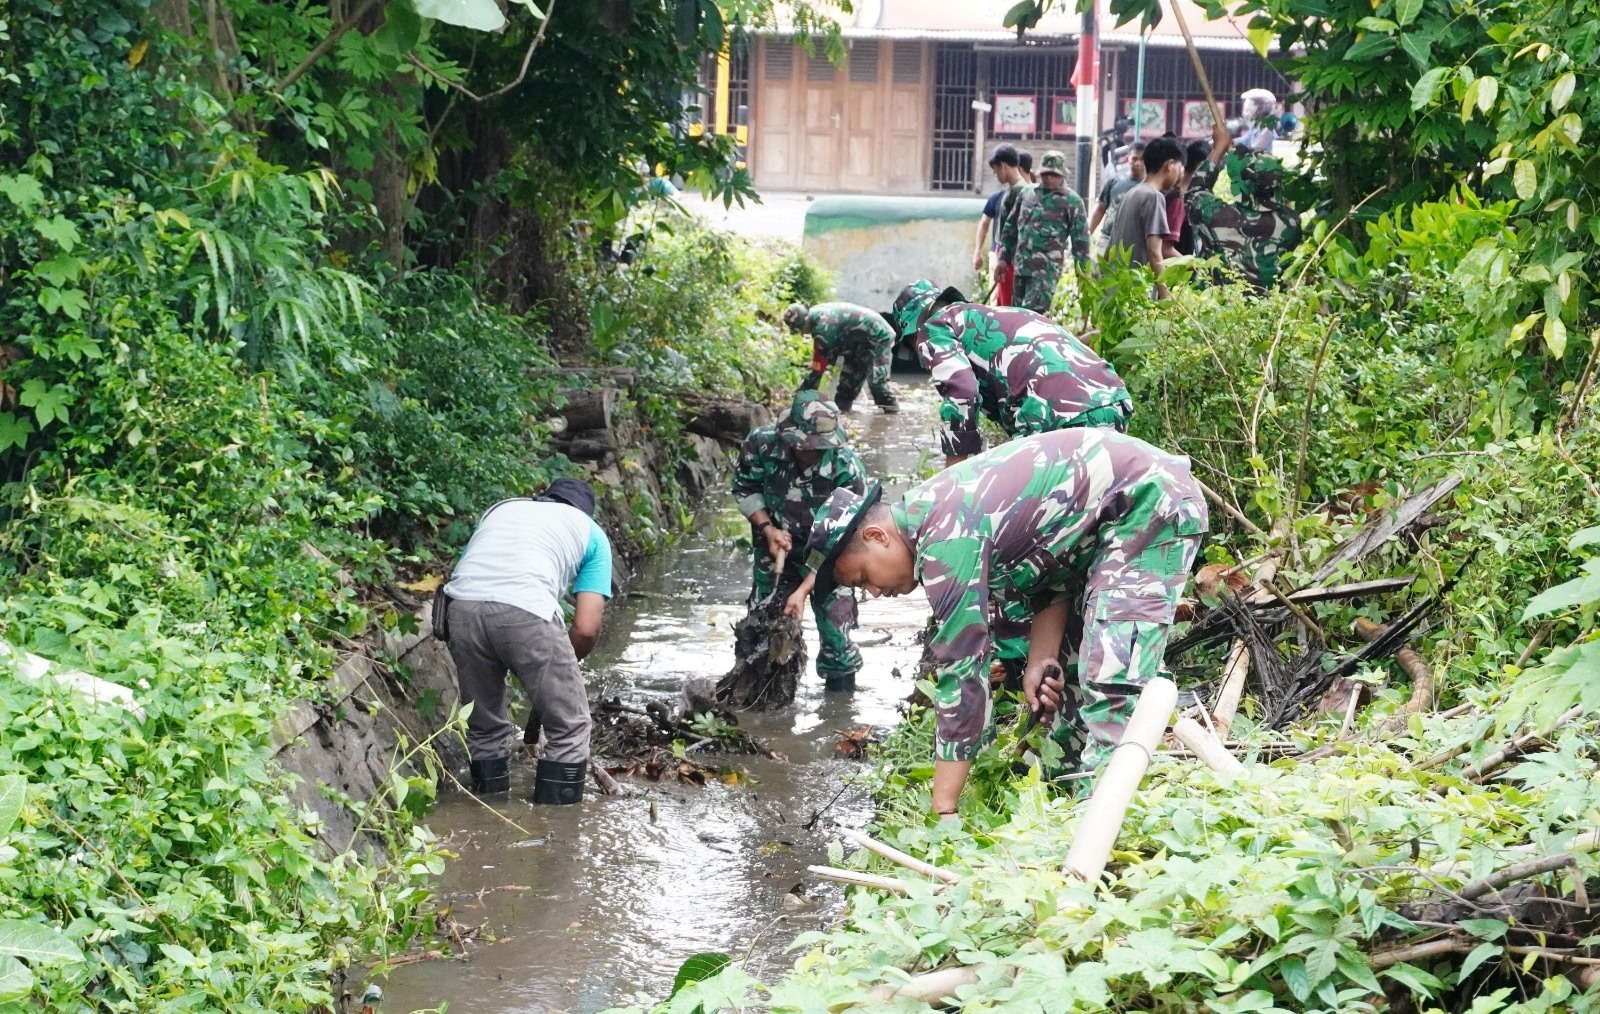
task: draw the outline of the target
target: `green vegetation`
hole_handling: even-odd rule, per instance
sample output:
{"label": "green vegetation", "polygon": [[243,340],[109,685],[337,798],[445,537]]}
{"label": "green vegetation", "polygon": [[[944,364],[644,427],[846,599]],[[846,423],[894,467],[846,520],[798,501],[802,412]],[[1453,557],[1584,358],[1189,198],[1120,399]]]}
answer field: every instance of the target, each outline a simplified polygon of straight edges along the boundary
{"label": "green vegetation", "polygon": [[[668,102],[723,30],[705,2],[683,23],[667,8],[608,30],[568,3],[549,26],[518,4],[502,37],[433,21],[484,3],[345,5],[359,24],[335,25],[317,4],[16,1],[0,22],[0,570],[0,631],[8,643],[133,688],[144,716],[90,703],[57,685],[0,678],[0,947],[0,1009],[293,1011],[327,1008],[339,968],[408,946],[443,859],[420,817],[439,777],[423,745],[405,742],[387,792],[366,803],[341,798],[365,831],[348,851],[321,839],[321,818],[291,802],[270,738],[291,700],[320,697],[340,644],[401,619],[367,588],[452,555],[483,506],[577,468],[544,448],[571,367],[634,369],[633,398],[664,438],[678,425],[669,393],[678,387],[762,396],[795,383],[803,353],[775,322],[789,299],[815,295],[815,269],[797,256],[709,234],[668,209],[646,214],[630,159],[648,157],[730,196],[746,185],[726,167],[727,144],[667,130]],[[532,71],[612,89],[574,148],[569,93],[526,86],[563,107],[537,131],[537,103],[476,106],[456,86],[484,90],[538,38],[561,43]],[[615,489],[623,514],[674,519],[646,490]],[[473,153],[514,134],[521,144],[490,159]],[[576,156],[551,172],[553,147]],[[617,257],[623,225],[638,233]]]}

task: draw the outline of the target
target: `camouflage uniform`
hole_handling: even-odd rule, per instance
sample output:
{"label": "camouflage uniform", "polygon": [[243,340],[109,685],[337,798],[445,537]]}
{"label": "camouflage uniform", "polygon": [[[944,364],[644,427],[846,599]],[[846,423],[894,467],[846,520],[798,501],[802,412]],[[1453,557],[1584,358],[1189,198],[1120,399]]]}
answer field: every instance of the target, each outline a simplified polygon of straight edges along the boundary
{"label": "camouflage uniform", "polygon": [[[913,553],[917,576],[932,606],[937,628],[929,643],[936,663],[936,756],[943,760],[971,759],[990,738],[990,692],[987,670],[992,611],[1031,616],[1055,602],[1071,601],[1074,586],[1083,587],[1083,634],[1077,664],[1079,704],[1073,721],[1066,703],[1054,734],[1085,771],[1102,763],[1117,743],[1142,686],[1159,671],[1176,604],[1209,519],[1186,458],[1169,455],[1137,439],[1102,429],[1071,429],[1013,441],[945,471],[911,490],[890,509],[896,526]],[[806,569],[819,572],[819,590],[826,590],[822,568],[831,568],[865,500],[841,490],[819,511],[808,548]]]}
{"label": "camouflage uniform", "polygon": [[[1185,197],[1188,218],[1205,255],[1218,254],[1227,268],[1241,273],[1250,284],[1263,290],[1271,287],[1276,280],[1280,258],[1299,244],[1303,232],[1298,215],[1275,195],[1283,172],[1282,162],[1269,154],[1242,154],[1235,150],[1225,155],[1221,163],[1207,159],[1195,170]],[[1224,167],[1228,171],[1235,201],[1224,201],[1213,192],[1218,176]]]}
{"label": "camouflage uniform", "polygon": [[[837,488],[863,492],[866,474],[859,458],[844,440],[836,407],[813,390],[798,393],[789,418],[753,430],[742,444],[731,488],[739,509],[747,518],[765,508],[775,526],[790,533],[795,545],[786,562],[783,584],[788,589],[800,584],[802,551],[811,529],[814,513]],[[835,589],[831,595],[813,597],[812,605],[820,642],[816,663],[818,673],[831,685],[852,678],[862,665],[861,656],[849,637],[857,622],[857,602],[850,589]],[[752,528],[753,570],[752,605],[768,597],[778,579],[774,558],[766,551],[764,538]],[[791,450],[808,446],[824,452],[816,466],[803,470]]]}
{"label": "camouflage uniform", "polygon": [[[1055,290],[1063,274],[1068,249],[1080,271],[1087,268],[1089,257],[1088,216],[1083,200],[1068,188],[1051,192],[1040,185],[1022,194],[1015,214],[1004,222],[1001,230],[999,260],[1014,265],[1015,273],[1013,305],[1048,314]],[[1059,152],[1046,152],[1041,162],[1041,172],[1065,173],[1065,157]]]}
{"label": "camouflage uniform", "polygon": [[[830,364],[838,360],[842,364],[835,399],[840,411],[849,411],[864,385],[869,386],[875,404],[887,411],[898,411],[897,399],[888,385],[896,336],[881,314],[864,306],[845,302],[830,302],[811,307],[793,328],[811,334],[813,341],[812,374],[802,386],[802,390],[814,388]],[[794,321],[796,305],[785,314],[786,321]]]}

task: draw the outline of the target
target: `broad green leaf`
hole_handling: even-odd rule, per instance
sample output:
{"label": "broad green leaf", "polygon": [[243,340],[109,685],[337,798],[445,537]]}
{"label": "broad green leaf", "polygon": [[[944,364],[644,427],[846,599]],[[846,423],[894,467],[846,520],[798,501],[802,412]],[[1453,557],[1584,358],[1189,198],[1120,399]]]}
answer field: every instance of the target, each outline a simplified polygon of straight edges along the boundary
{"label": "broad green leaf", "polygon": [[493,32],[505,27],[505,19],[498,5],[492,0],[414,0],[415,12],[423,17],[462,27]]}
{"label": "broad green leaf", "polygon": [[1261,57],[1266,58],[1275,37],[1274,31],[1270,28],[1263,28],[1252,27],[1247,30],[1247,37],[1249,41]]}
{"label": "broad green leaf", "polygon": [[1421,12],[1423,7],[1423,0],[1396,0],[1396,20],[1401,27],[1409,25],[1414,21]]}
{"label": "broad green leaf", "polygon": [[0,412],[0,451],[4,451],[13,446],[20,449],[26,446],[28,437],[34,430],[32,422],[26,418],[17,416],[10,412]]}
{"label": "broad green leaf", "polygon": [[1471,117],[1478,102],[1478,98],[1482,85],[1482,79],[1475,79],[1465,86],[1461,99],[1460,117],[1463,123],[1467,122]]}
{"label": "broad green leaf", "polygon": [[1581,529],[1571,537],[1567,545],[1568,550],[1574,552],[1580,548],[1591,545],[1600,545],[1600,526]]}
{"label": "broad green leaf", "polygon": [[1552,88],[1550,106],[1552,112],[1560,111],[1570,100],[1575,90],[1576,82],[1575,73],[1567,72],[1557,79]]}
{"label": "broad green leaf", "polygon": [[416,45],[420,37],[422,20],[411,0],[391,0],[385,7],[385,22],[368,37],[379,52],[398,58],[411,51]]}
{"label": "broad green leaf", "polygon": [[1440,85],[1449,72],[1447,68],[1441,67],[1435,67],[1422,75],[1413,86],[1411,106],[1414,111],[1421,110],[1433,101]]}
{"label": "broad green leaf", "polygon": [[1576,148],[1582,136],[1583,130],[1583,120],[1575,113],[1565,113],[1554,121],[1550,128],[1558,139],[1564,143],[1570,148]]}
{"label": "broad green leaf", "polygon": [[1401,963],[1382,971],[1383,975],[1403,984],[1414,993],[1424,996],[1432,996],[1445,987],[1441,980],[1429,973],[1407,963]]}
{"label": "broad green leaf", "polygon": [[38,922],[8,919],[0,921],[0,953],[22,958],[35,965],[53,966],[83,961],[80,948],[57,929]]}
{"label": "broad green leaf", "polygon": [[730,964],[731,960],[728,955],[717,952],[704,952],[693,955],[684,961],[677,972],[669,999],[693,983],[708,980]]}
{"label": "broad green leaf", "polygon": [[1530,600],[1523,613],[1523,620],[1535,618],[1543,615],[1600,601],[1600,574],[1590,574],[1557,585],[1535,596]]}
{"label": "broad green leaf", "polygon": [[0,776],[0,836],[8,835],[19,817],[26,794],[27,780],[19,775]]}
{"label": "broad green leaf", "polygon": [[1565,324],[1559,317],[1547,316],[1543,335],[1546,345],[1553,357],[1559,360],[1563,357],[1567,344],[1567,330]]}
{"label": "broad green leaf", "polygon": [[1506,345],[1509,348],[1523,341],[1531,330],[1544,316],[1543,311],[1534,311],[1511,328]]}
{"label": "broad green leaf", "polygon": [[1487,113],[1493,108],[1498,95],[1499,86],[1497,79],[1491,76],[1486,76],[1478,79],[1477,105],[1480,112]]}
{"label": "broad green leaf", "polygon": [[1490,919],[1468,919],[1460,921],[1456,924],[1479,939],[1486,941],[1493,941],[1498,940],[1505,935],[1508,930],[1508,925],[1504,920]]}
{"label": "broad green leaf", "polygon": [[1346,59],[1350,61],[1362,61],[1372,59],[1387,54],[1397,47],[1397,42],[1392,36],[1381,34],[1369,34],[1349,48],[1345,55]]}
{"label": "broad green leaf", "polygon": [[58,420],[62,422],[67,421],[68,415],[67,407],[74,398],[73,390],[63,385],[48,386],[42,379],[34,377],[24,382],[18,399],[23,406],[34,408],[37,421],[41,428]]}
{"label": "broad green leaf", "polygon": [[1002,22],[1002,27],[1007,29],[1017,27],[1036,13],[1036,7],[1035,0],[1020,0],[1007,11]]}
{"label": "broad green leaf", "polygon": [[1530,159],[1519,159],[1515,164],[1513,172],[1513,188],[1518,197],[1524,200],[1530,200],[1537,191],[1538,179],[1537,168]]}
{"label": "broad green leaf", "polygon": [[1465,981],[1468,975],[1488,959],[1499,955],[1502,951],[1503,945],[1491,942],[1485,942],[1473,949],[1463,961],[1461,966],[1457,973],[1457,981]]}
{"label": "broad green leaf", "polygon": [[1361,19],[1357,24],[1358,28],[1370,32],[1392,33],[1399,27],[1394,21],[1384,18],[1368,16]]}
{"label": "broad green leaf", "polygon": [[1426,71],[1430,69],[1431,43],[1421,38],[1415,33],[1405,33],[1400,36],[1400,45],[1412,58],[1420,70]]}
{"label": "broad green leaf", "polygon": [[65,251],[71,251],[77,244],[79,237],[76,225],[64,217],[58,215],[48,218],[37,218],[33,224],[35,231],[44,238],[54,243]]}
{"label": "broad green leaf", "polygon": [[4,194],[17,209],[26,212],[44,201],[44,193],[41,185],[35,177],[25,173],[13,176],[0,173],[0,194]]}
{"label": "broad green leaf", "polygon": [[15,958],[8,955],[0,955],[0,1003],[10,1003],[24,999],[31,993],[34,983],[34,976],[30,969]]}
{"label": "broad green leaf", "polygon": [[83,263],[79,258],[63,253],[59,253],[53,257],[35,264],[30,270],[30,274],[54,286],[60,287],[71,281],[76,281],[81,275]]}

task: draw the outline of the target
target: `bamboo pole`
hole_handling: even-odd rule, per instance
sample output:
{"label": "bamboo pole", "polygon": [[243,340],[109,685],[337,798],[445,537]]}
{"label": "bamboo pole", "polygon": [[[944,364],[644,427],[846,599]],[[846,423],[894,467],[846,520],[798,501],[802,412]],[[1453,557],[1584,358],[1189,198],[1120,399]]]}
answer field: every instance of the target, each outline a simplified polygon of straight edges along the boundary
{"label": "bamboo pole", "polygon": [[[1250,658],[1248,648],[1242,640],[1234,640],[1225,665],[1223,682],[1213,709],[1213,724],[1224,736],[1229,731],[1238,709],[1250,667]],[[1267,559],[1258,569],[1251,585],[1258,587],[1261,581],[1270,582],[1275,579],[1278,568],[1278,558],[1274,556]],[[1263,593],[1258,592],[1245,599],[1246,604]],[[1274,535],[1279,534],[1278,526],[1274,526]]]}
{"label": "bamboo pole", "polygon": [[839,833],[845,840],[915,872],[938,879],[946,883],[955,883],[962,879],[960,875],[952,871],[943,869],[907,854],[854,829],[840,828]]}
{"label": "bamboo pole", "polygon": [[1496,768],[1510,758],[1519,755],[1532,743],[1545,738],[1575,720],[1583,714],[1583,707],[1579,705],[1562,714],[1547,729],[1533,731],[1519,737],[1485,757],[1479,764],[1463,772],[1463,776],[1470,781],[1481,782]]}
{"label": "bamboo pole", "polygon": [[15,676],[29,682],[38,683],[48,676],[62,687],[93,702],[114,704],[140,720],[147,716],[144,710],[135,699],[133,690],[128,687],[81,671],[62,668],[55,663],[22,649],[15,648],[4,640],[0,640],[0,662],[10,662]]}
{"label": "bamboo pole", "polygon": [[1174,0],[1169,6],[1178,24],[1192,62],[1213,116],[1214,123],[1220,125],[1225,122],[1222,112],[1213,92],[1208,76],[1181,9],[1184,0]]}
{"label": "bamboo pole", "polygon": [[902,999],[932,1004],[955,999],[954,993],[959,987],[977,983],[980,969],[962,966],[942,969],[913,976],[909,982],[901,984],[887,983],[872,988],[869,993],[874,1001],[887,1002]]}
{"label": "bamboo pole", "polygon": [[1244,765],[1226,749],[1222,742],[1207,729],[1191,718],[1183,717],[1174,724],[1173,731],[1177,738],[1200,760],[1213,771],[1238,774],[1244,772]]}
{"label": "bamboo pole", "polygon": [[1167,728],[1177,702],[1177,688],[1171,679],[1158,676],[1150,681],[1142,692],[1118,744],[1100,775],[1063,868],[1064,873],[1092,883],[1099,880],[1121,828],[1129,803],[1152,759],[1153,753]]}
{"label": "bamboo pole", "polygon": [[824,866],[807,866],[809,872],[823,879],[846,884],[883,890],[898,894],[908,893],[906,883],[893,878]]}

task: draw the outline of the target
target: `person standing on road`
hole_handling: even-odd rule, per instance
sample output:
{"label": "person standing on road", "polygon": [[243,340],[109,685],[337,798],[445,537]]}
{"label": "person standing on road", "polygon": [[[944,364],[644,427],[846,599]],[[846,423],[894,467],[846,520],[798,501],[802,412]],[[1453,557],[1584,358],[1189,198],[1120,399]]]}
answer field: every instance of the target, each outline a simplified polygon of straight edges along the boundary
{"label": "person standing on road", "polygon": [[[515,672],[545,733],[546,747],[537,765],[533,803],[567,804],[581,801],[590,753],[590,710],[579,663],[595,645],[612,588],[611,545],[594,518],[595,494],[589,483],[565,477],[554,481],[540,497],[504,500],[484,513],[442,594],[447,596],[448,647],[456,666],[461,703],[472,705],[467,738],[473,792],[502,792],[510,789],[509,760],[513,739],[522,730],[506,717],[506,672]],[[561,599],[570,588],[575,599],[571,630],[563,626]]]}
{"label": "person standing on road", "polygon": [[993,254],[998,246],[1000,213],[1002,204],[1010,186],[1020,175],[1017,151],[1011,144],[1001,143],[994,148],[988,164],[1001,186],[988,196],[979,221],[974,248],[973,267],[976,272],[988,269],[992,280],[994,271]]}
{"label": "person standing on road", "polygon": [[[865,492],[865,473],[861,461],[848,444],[837,407],[813,390],[799,392],[786,419],[753,430],[742,444],[732,483],[732,492],[740,511],[750,521],[753,562],[752,605],[764,601],[778,584],[792,588],[802,581],[801,552],[810,532],[814,513],[837,488]],[[828,691],[852,691],[863,659],[849,636],[857,621],[857,604],[852,592],[837,590],[812,602],[819,638],[816,668]],[[787,558],[781,575],[776,567],[779,556]]]}
{"label": "person standing on road", "polygon": [[1093,242],[1093,256],[1097,259],[1104,256],[1109,244],[1116,211],[1124,195],[1146,177],[1142,154],[1146,146],[1145,141],[1137,141],[1129,146],[1127,157],[1127,172],[1109,174],[1101,189],[1088,226]]}
{"label": "person standing on road", "polygon": [[[1232,136],[1226,126],[1215,127],[1210,155],[1196,169],[1186,195],[1188,211],[1199,244],[1205,256],[1218,255],[1226,268],[1239,274],[1251,285],[1264,291],[1276,282],[1281,258],[1299,244],[1303,231],[1298,214],[1278,195],[1284,167],[1279,159],[1269,154],[1233,148]],[[1223,201],[1213,190],[1222,170],[1228,171],[1234,201]]]}
{"label": "person standing on road", "polygon": [[1065,186],[1065,155],[1053,150],[1045,153],[1040,163],[1040,184],[1022,194],[1016,215],[1003,226],[998,261],[1011,265],[1015,274],[1013,305],[1048,315],[1056,288],[1063,274],[1069,253],[1080,272],[1087,267],[1089,256],[1087,216],[1082,199]]}
{"label": "person standing on road", "polygon": [[834,401],[840,412],[849,412],[864,384],[869,387],[874,401],[885,414],[899,412],[898,401],[889,384],[895,335],[881,314],[869,308],[848,302],[828,302],[810,308],[801,303],[790,304],[782,318],[791,331],[812,336],[813,344],[812,372],[801,385],[801,391],[817,388],[830,365],[836,362],[842,363]]}
{"label": "person standing on road", "polygon": [[1143,155],[1146,168],[1145,180],[1127,192],[1118,211],[1107,256],[1126,256],[1131,265],[1149,265],[1157,277],[1156,287],[1158,294],[1165,295],[1166,290],[1158,280],[1165,263],[1164,247],[1169,233],[1165,192],[1176,186],[1184,171],[1184,153],[1176,142],[1166,138],[1157,138],[1148,144]]}
{"label": "person standing on road", "polygon": [[1012,265],[1003,262],[999,255],[999,238],[1009,225],[1013,224],[1019,211],[1022,196],[1035,185],[1032,171],[1033,161],[1032,152],[1020,148],[1017,152],[1018,170],[1001,203],[1000,213],[995,224],[996,258],[995,272],[996,284],[992,301],[994,305],[1008,306],[1014,303],[1014,270]]}
{"label": "person standing on road", "polygon": [[[907,594],[921,583],[933,611],[935,629],[928,642],[934,661],[936,730],[932,809],[941,816],[954,815],[972,760],[992,737],[987,656],[992,645],[991,620],[998,602],[1016,602],[1028,619],[1029,651],[1022,681],[1027,707],[1053,720],[1052,737],[1063,747],[1065,764],[1093,772],[1111,755],[1145,684],[1160,670],[1175,609],[1208,522],[1207,510],[1186,458],[1169,454],[1132,437],[1104,430],[1072,429],[1016,440],[933,476],[891,505],[881,503],[876,483],[863,495],[841,489],[818,511],[806,549],[807,581],[784,603],[787,614],[797,616],[807,593],[832,594],[836,587],[865,588],[870,596]],[[1076,693],[1067,692],[1058,676],[1067,626],[1080,592],[1083,630],[1076,666]]]}

